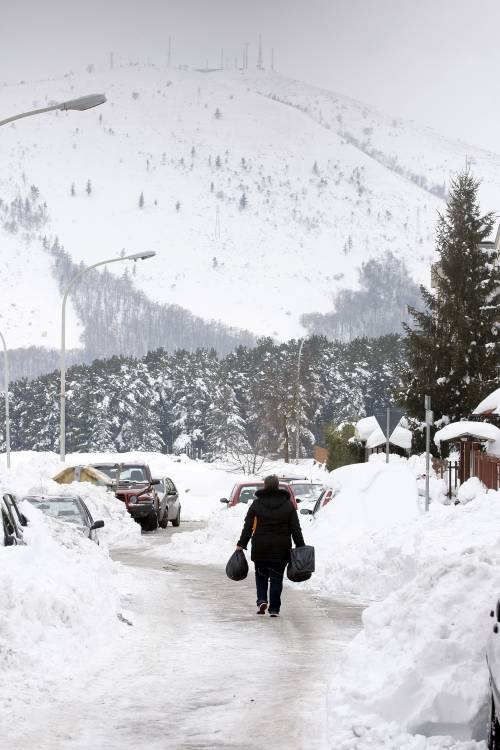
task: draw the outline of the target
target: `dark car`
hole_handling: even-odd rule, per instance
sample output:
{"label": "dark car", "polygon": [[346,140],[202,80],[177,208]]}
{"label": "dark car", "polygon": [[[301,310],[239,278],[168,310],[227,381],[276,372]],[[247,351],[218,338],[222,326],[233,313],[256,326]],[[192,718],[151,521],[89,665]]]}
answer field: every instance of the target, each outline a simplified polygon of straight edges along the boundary
{"label": "dark car", "polygon": [[[264,487],[264,482],[253,482],[245,482],[234,485],[229,498],[221,498],[219,502],[227,504],[228,508],[233,507],[239,503],[249,504],[255,499],[255,492]],[[297,508],[297,503],[301,501],[295,495],[292,486],[284,482],[280,482],[279,487],[289,492],[291,501],[295,508]]]}
{"label": "dark car", "polygon": [[500,631],[500,598],[496,604],[496,608],[489,613],[493,622],[492,631],[488,639],[486,651],[486,658],[489,671],[490,691],[490,711],[488,727],[487,745],[489,750],[500,750]]}
{"label": "dark car", "polygon": [[175,527],[180,524],[180,506],[178,492],[173,482],[167,478],[154,480],[148,464],[129,462],[127,463],[101,463],[91,465],[109,477],[115,482],[115,494],[118,499],[124,502],[128,511],[134,520],[140,524],[143,531],[153,531],[159,526],[166,529],[169,519]]}
{"label": "dark car", "polygon": [[329,487],[323,489],[321,493],[315,503],[313,509],[307,508],[301,508],[300,513],[304,515],[309,515],[316,516],[319,510],[328,504],[332,500],[335,495],[335,491],[331,488],[327,488]]}
{"label": "dark car", "polygon": [[3,546],[9,546],[25,544],[23,534],[23,526],[27,526],[27,519],[20,511],[13,495],[8,494],[4,494],[0,501],[0,509],[3,525],[3,533],[2,542]]}
{"label": "dark car", "polygon": [[31,495],[24,497],[28,502],[51,517],[61,521],[74,524],[91,540],[99,544],[99,540],[96,531],[104,526],[104,520],[95,521],[84,501],[79,496],[53,495]]}

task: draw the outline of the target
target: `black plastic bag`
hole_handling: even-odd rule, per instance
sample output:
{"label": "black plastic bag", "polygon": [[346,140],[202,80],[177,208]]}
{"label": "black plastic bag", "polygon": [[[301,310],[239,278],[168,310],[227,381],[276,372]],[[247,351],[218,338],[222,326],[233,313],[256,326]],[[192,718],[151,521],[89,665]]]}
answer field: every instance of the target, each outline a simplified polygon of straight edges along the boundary
{"label": "black plastic bag", "polygon": [[249,568],[244,552],[236,549],[229,559],[226,566],[226,574],[229,579],[237,581],[245,579],[247,577]]}
{"label": "black plastic bag", "polygon": [[291,558],[287,568],[287,577],[294,582],[302,582],[310,578],[315,569],[315,551],[313,546],[307,545],[291,549]]}

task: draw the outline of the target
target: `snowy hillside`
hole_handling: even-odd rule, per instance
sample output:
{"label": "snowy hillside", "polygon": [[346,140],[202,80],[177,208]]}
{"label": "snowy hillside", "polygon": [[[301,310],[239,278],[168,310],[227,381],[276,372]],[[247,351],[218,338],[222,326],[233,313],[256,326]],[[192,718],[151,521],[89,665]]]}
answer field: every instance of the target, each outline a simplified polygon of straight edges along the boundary
{"label": "snowy hillside", "polygon": [[[437,210],[443,207],[443,187],[452,172],[464,166],[466,154],[473,163],[476,176],[485,180],[485,210],[500,206],[500,158],[393,119],[355,101],[269,73],[248,74],[151,68],[130,67],[2,88],[2,116],[91,92],[105,91],[109,103],[91,112],[43,115],[2,128],[0,196],[7,201],[37,185],[50,217],[44,232],[59,239],[74,261],[87,263],[139,250],[156,250],[157,258],[137,265],[131,280],[155,302],[181,305],[196,315],[283,339],[301,333],[300,314],[332,310],[332,297],[340,288],[356,286],[359,264],[388,250],[404,259],[416,280],[428,283]],[[2,254],[7,272],[0,280],[2,324],[7,333],[14,331],[6,303],[13,295],[28,260],[38,279],[23,317],[26,327],[15,344],[39,343],[44,331],[46,345],[57,345],[52,302],[55,295],[46,257],[37,240],[26,245],[20,236],[8,237],[2,232]],[[78,345],[78,328],[74,313],[69,345]],[[28,329],[30,310],[37,309],[35,337]],[[110,267],[111,273],[123,274],[126,265]]]}

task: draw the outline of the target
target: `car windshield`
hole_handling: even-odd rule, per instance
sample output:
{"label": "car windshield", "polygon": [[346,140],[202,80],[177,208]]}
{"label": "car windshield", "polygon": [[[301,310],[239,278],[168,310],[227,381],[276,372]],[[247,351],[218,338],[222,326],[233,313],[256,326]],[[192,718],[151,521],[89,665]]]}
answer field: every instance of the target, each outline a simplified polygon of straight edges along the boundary
{"label": "car windshield", "polygon": [[291,485],[293,490],[296,497],[303,499],[312,500],[316,500],[321,493],[321,485],[317,484],[307,483],[299,483],[293,482]]}
{"label": "car windshield", "polygon": [[75,498],[65,497],[35,498],[25,498],[36,507],[44,512],[48,515],[59,520],[66,521],[82,526],[86,525],[85,517],[79,504]]}
{"label": "car windshield", "polygon": [[261,483],[260,485],[246,486],[241,489],[239,497],[239,502],[247,504],[248,502],[252,502],[255,498],[255,494],[256,490],[257,490],[263,486]]}
{"label": "car windshield", "polygon": [[120,467],[116,465],[111,464],[109,465],[101,465],[96,467],[112,479],[116,480],[119,472],[119,481],[142,482],[148,482],[148,481],[144,467],[135,465],[130,465],[124,464]]}

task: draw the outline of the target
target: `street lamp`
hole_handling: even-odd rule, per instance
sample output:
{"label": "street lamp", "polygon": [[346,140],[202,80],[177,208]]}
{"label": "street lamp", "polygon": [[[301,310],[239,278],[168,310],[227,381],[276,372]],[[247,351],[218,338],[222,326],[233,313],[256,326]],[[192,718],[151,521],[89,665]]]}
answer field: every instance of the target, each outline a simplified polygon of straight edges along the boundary
{"label": "street lamp", "polygon": [[133,260],[133,261],[149,259],[157,254],[153,251],[146,251],[125,256],[106,260],[98,262],[83,269],[74,275],[67,286],[63,296],[62,306],[61,327],[61,343],[60,366],[60,461],[65,462],[65,382],[66,378],[65,357],[65,321],[66,303],[69,292],[73,286],[84,274],[97,267],[108,264],[128,260]]}
{"label": "street lamp", "polygon": [[5,125],[16,120],[35,115],[45,113],[56,110],[70,110],[83,111],[100,105],[106,102],[106,96],[103,94],[93,94],[66,101],[61,103],[57,103],[44,108],[34,110],[16,115],[0,121],[0,126]]}
{"label": "street lamp", "polygon": [[300,436],[300,419],[301,415],[300,400],[300,375],[301,357],[303,345],[305,340],[301,339],[300,345],[298,350],[297,371],[296,394],[296,464],[300,463],[299,462]]}
{"label": "street lamp", "polygon": [[9,406],[9,378],[8,355],[5,339],[0,331],[0,339],[2,343],[4,351],[4,370],[5,386],[4,384],[5,392],[5,434],[6,452],[7,468],[10,468],[10,429]]}

